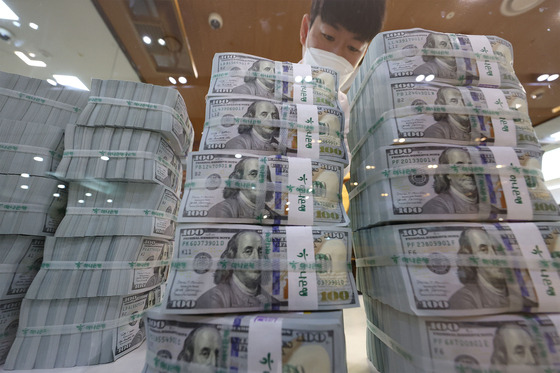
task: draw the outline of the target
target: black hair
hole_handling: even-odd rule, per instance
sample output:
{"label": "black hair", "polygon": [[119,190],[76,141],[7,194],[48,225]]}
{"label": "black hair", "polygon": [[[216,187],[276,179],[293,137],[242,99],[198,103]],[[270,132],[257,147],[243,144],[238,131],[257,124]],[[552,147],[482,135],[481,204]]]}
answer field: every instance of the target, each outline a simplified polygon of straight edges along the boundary
{"label": "black hair", "polygon": [[370,42],[381,29],[383,24],[385,14],[386,0],[313,0],[310,13],[310,27],[318,15],[322,21],[333,26],[340,26],[353,33],[358,35],[359,40],[365,42]]}

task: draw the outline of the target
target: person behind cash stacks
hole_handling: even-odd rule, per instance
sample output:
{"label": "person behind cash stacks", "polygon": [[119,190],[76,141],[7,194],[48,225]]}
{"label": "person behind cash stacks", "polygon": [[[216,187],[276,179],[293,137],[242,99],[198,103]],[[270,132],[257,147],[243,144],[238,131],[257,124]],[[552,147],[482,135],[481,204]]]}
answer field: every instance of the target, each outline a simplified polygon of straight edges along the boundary
{"label": "person behind cash stacks", "polygon": [[271,123],[270,120],[280,120],[278,108],[272,103],[268,101],[256,100],[248,107],[246,113],[242,116],[245,118],[254,118],[262,121],[262,123],[257,125],[247,124],[239,124],[238,129],[239,135],[229,140],[225,145],[225,149],[243,149],[254,150],[277,151],[279,128],[278,123]]}
{"label": "person behind cash stacks", "polygon": [[[258,190],[250,188],[243,188],[234,185],[224,188],[223,193],[224,200],[211,207],[208,211],[208,217],[245,218],[255,218],[257,214],[256,207],[256,203]],[[258,158],[254,157],[244,157],[235,166],[233,171],[229,176],[229,180],[233,181],[237,180],[253,182],[257,182],[259,175]],[[274,193],[273,191],[266,191],[265,202],[272,200]],[[271,182],[270,170],[267,166],[267,173],[266,178],[267,182]],[[265,209],[267,208],[265,203]]]}
{"label": "person behind cash stacks", "polygon": [[[233,88],[232,93],[255,96],[273,99],[275,98],[274,91],[275,79],[264,77],[259,77],[251,75],[246,75],[244,78],[244,84]],[[248,69],[248,73],[254,72],[264,74],[274,74],[275,72],[274,62],[266,60],[258,60]]]}
{"label": "person behind cash stacks", "polygon": [[[467,266],[459,266],[457,272],[460,281],[464,286],[453,294],[449,300],[449,305],[450,309],[467,309],[500,308],[507,307],[509,304],[508,289],[506,281],[506,274],[504,268],[499,268],[484,266],[477,267]],[[459,238],[459,255],[499,255],[499,245],[486,231],[481,228],[468,228],[463,231]]]}
{"label": "person behind cash stacks", "polygon": [[[381,30],[385,16],[386,0],[312,0],[310,12],[303,15],[300,30],[300,42],[302,46],[302,59],[300,63],[316,66],[325,66],[333,69],[338,73],[339,85],[338,99],[340,107],[344,113],[345,122],[344,129],[344,144],[348,148],[347,137],[350,127],[350,108],[346,94],[355,78],[359,66],[367,50],[368,45]],[[343,187],[343,197],[347,202],[348,198],[347,189]],[[345,169],[345,174],[349,173],[349,165]],[[349,179],[349,175],[345,175],[345,180]],[[345,206],[349,205],[345,201]]]}
{"label": "person behind cash stacks", "polygon": [[[438,174],[434,175],[434,190],[437,195],[424,204],[422,212],[426,214],[462,214],[477,213],[479,209],[478,190],[474,175],[462,173],[460,174]],[[439,158],[439,164],[471,164],[470,156],[466,150],[461,148],[448,148],[443,151]]]}
{"label": "person behind cash stacks", "polygon": [[[414,76],[424,75],[425,76],[432,75],[438,78],[451,79],[457,79],[457,66],[455,57],[427,55],[423,55],[422,58],[424,62],[423,64],[418,66],[413,72]],[[424,49],[453,49],[449,36],[445,34],[435,33],[429,33],[423,46]]]}
{"label": "person behind cash stacks", "polygon": [[539,365],[539,355],[537,351],[537,346],[535,341],[526,327],[513,323],[507,323],[500,326],[496,331],[493,341],[493,352],[491,356],[491,363],[495,366],[532,366]]}
{"label": "person behind cash stacks", "polygon": [[[434,112],[433,117],[437,122],[424,130],[424,137],[429,138],[448,139],[452,140],[467,141],[471,141],[471,128],[469,115],[448,113]],[[460,107],[464,107],[465,105],[460,90],[454,87],[443,87],[438,90],[434,105],[444,105]]]}
{"label": "person behind cash stacks", "polygon": [[[196,308],[217,308],[224,309],[229,308],[252,307],[264,305],[269,305],[277,301],[261,287],[262,279],[262,272],[258,269],[250,269],[240,268],[236,269],[215,270],[214,279],[216,286],[210,289],[201,295],[196,302]],[[261,235],[253,231],[241,231],[232,236],[228,243],[225,251],[221,254],[221,259],[226,259],[259,260],[263,257],[262,252],[262,246],[263,244]]]}
{"label": "person behind cash stacks", "polygon": [[184,342],[182,350],[178,355],[177,360],[208,366],[217,367],[219,359],[221,342],[222,340],[220,333],[216,327],[209,325],[203,325],[191,331]]}
{"label": "person behind cash stacks", "polygon": [[302,46],[303,63],[316,66],[325,66],[336,70],[339,75],[339,87],[342,92],[347,92],[355,76],[357,68],[363,57],[371,40],[381,30],[385,13],[385,0],[313,0],[311,6],[310,13],[303,16],[300,28],[300,42]]}

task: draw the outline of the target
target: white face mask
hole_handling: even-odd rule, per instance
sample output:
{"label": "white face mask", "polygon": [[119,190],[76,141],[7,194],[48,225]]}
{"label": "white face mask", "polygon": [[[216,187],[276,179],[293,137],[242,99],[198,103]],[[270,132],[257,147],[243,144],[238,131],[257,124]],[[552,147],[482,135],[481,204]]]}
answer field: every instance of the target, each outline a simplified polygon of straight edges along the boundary
{"label": "white face mask", "polygon": [[346,59],[331,52],[316,48],[308,47],[306,39],[305,52],[301,63],[312,65],[328,67],[337,71],[339,79],[339,89],[345,93],[350,87],[356,75],[357,71]]}

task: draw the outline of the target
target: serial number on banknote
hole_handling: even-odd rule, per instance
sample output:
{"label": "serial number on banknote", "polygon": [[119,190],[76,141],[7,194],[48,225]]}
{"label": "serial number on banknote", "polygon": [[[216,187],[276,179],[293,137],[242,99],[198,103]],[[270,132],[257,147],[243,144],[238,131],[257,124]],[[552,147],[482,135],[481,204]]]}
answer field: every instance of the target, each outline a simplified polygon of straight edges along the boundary
{"label": "serial number on banknote", "polygon": [[213,240],[184,240],[181,245],[182,246],[196,247],[201,246],[221,246],[225,244],[225,241]]}
{"label": "serial number on banknote", "polygon": [[450,241],[446,240],[438,240],[436,241],[425,241],[411,242],[407,243],[408,248],[409,247],[419,247],[417,248],[438,246],[449,247],[455,244],[454,243]]}

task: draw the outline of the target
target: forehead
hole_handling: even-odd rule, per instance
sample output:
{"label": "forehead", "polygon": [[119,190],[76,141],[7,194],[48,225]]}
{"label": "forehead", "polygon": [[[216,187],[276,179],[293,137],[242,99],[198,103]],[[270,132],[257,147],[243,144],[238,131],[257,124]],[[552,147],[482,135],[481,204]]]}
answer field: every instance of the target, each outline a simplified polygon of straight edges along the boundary
{"label": "forehead", "polygon": [[470,157],[466,151],[458,149],[454,149],[450,151],[449,150],[448,157],[449,163],[452,164],[466,161],[470,161]]}
{"label": "forehead", "polygon": [[254,232],[244,232],[239,236],[238,241],[238,246],[241,247],[252,245],[253,246],[257,246],[261,244],[261,236]]}
{"label": "forehead", "polygon": [[445,98],[456,97],[461,97],[461,93],[457,89],[453,88],[445,88],[442,93]]}
{"label": "forehead", "polygon": [[468,240],[472,243],[478,243],[476,244],[484,243],[491,244],[491,240],[487,233],[479,230],[472,230],[467,232],[467,236]]}
{"label": "forehead", "polygon": [[317,15],[311,27],[316,26],[324,30],[326,29],[331,32],[335,32],[347,38],[352,39],[360,43],[366,44],[369,42],[360,38],[359,35],[350,31],[338,23],[325,22],[320,15]]}
{"label": "forehead", "polygon": [[201,330],[198,334],[194,342],[196,346],[201,347],[219,345],[219,338],[218,331],[214,329],[210,328],[206,328],[206,329]]}
{"label": "forehead", "polygon": [[449,41],[449,37],[447,35],[443,34],[432,34],[432,37],[435,42],[448,41]]}
{"label": "forehead", "polygon": [[256,111],[261,111],[265,110],[272,111],[277,111],[276,106],[273,104],[269,102],[263,101],[259,101],[256,105]]}
{"label": "forehead", "polygon": [[258,64],[260,70],[267,68],[272,68],[274,67],[274,63],[272,61],[261,60]]}
{"label": "forehead", "polygon": [[506,328],[508,329],[503,330],[502,335],[507,345],[511,346],[516,344],[527,343],[531,343],[532,339],[530,335],[524,330],[519,327],[512,327],[514,326]]}

